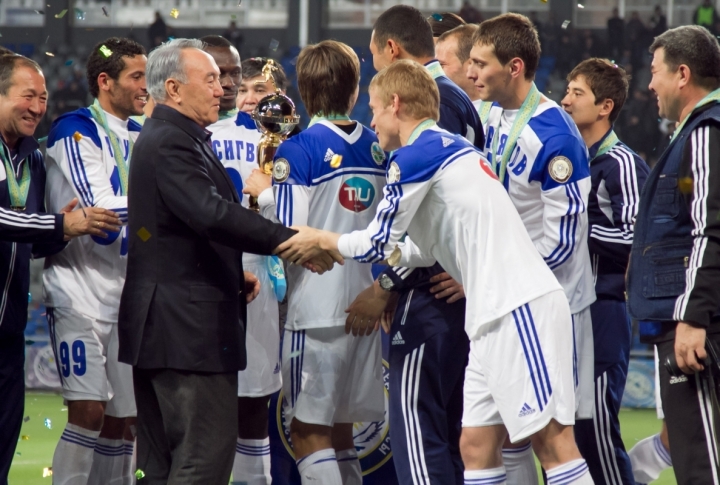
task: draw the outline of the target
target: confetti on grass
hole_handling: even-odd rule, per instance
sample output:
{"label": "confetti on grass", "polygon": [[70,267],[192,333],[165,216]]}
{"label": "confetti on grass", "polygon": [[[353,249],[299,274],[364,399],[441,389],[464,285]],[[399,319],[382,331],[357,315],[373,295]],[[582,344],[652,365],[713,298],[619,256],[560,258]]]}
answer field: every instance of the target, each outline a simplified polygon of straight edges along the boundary
{"label": "confetti on grass", "polygon": [[85,20],[86,13],[82,10],[78,8],[75,8],[74,10],[75,14],[75,18],[78,20]]}
{"label": "confetti on grass", "polygon": [[53,53],[49,52],[45,52],[46,55],[50,57],[54,57],[55,55]]}
{"label": "confetti on grass", "polygon": [[43,478],[49,477],[53,475],[52,467],[47,467],[43,468]]}
{"label": "confetti on grass", "polygon": [[103,13],[105,17],[109,17],[108,11],[107,10],[105,6],[103,6],[102,9]]}
{"label": "confetti on grass", "polygon": [[279,41],[275,39],[272,39],[269,45],[270,50],[274,51],[278,51],[277,50],[279,46]]}
{"label": "confetti on grass", "polygon": [[145,477],[145,473],[140,469],[138,469],[137,471],[136,469],[135,476],[138,481],[139,480]]}
{"label": "confetti on grass", "polygon": [[50,418],[45,418],[44,420],[44,424],[46,428],[51,429],[52,429],[52,422]]}

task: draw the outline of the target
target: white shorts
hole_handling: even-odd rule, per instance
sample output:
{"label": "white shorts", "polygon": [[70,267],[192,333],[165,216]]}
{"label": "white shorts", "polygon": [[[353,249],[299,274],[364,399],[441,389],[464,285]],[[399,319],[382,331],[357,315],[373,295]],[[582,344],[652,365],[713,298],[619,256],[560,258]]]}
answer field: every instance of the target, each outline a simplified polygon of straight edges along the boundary
{"label": "white shorts", "polygon": [[280,338],[278,302],[271,284],[263,258],[262,262],[253,263],[244,263],[244,270],[255,274],[260,281],[261,287],[259,295],[247,306],[246,339],[247,365],[245,370],[238,372],[238,397],[261,397],[270,395],[279,390],[282,384],[280,361]]}
{"label": "white shorts", "polygon": [[62,383],[64,400],[69,401],[85,400],[107,402],[105,415],[121,418],[137,416],[131,366],[118,361],[118,343],[117,322],[103,321],[95,319],[68,308],[47,308],[47,316],[55,357]]}
{"label": "white shorts", "polygon": [[572,315],[574,337],[573,344],[573,374],[575,389],[576,413],[576,419],[592,419],[595,395],[594,356],[594,342],[590,306],[583,310]]}
{"label": "white shorts", "polygon": [[543,429],[553,419],[564,425],[574,425],[575,403],[573,371],[572,321],[566,297],[561,289],[540,297],[487,325],[478,339],[471,340],[469,362],[466,370],[464,386],[464,408],[462,422],[462,427],[479,427],[504,424],[513,443],[524,439]]}
{"label": "white shorts", "polygon": [[384,420],[385,404],[381,356],[381,344],[379,332],[374,332],[371,336],[359,337],[345,334],[344,327],[324,327],[297,331],[285,330],[282,347],[283,396],[284,411],[288,422],[294,417],[305,423],[331,426],[336,423],[375,422]]}

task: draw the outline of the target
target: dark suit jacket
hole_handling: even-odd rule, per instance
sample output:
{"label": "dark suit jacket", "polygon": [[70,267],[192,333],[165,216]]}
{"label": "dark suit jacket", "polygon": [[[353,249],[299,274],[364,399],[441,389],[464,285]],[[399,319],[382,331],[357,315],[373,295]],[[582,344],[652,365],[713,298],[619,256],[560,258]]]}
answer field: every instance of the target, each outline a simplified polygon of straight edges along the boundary
{"label": "dark suit jacket", "polygon": [[246,311],[242,262],[242,252],[270,255],[276,246],[293,235],[294,231],[269,221],[241,206],[234,185],[209,145],[210,133],[174,109],[159,104],[144,125],[133,151],[129,177],[129,248],[127,277],[121,300],[119,319],[120,361],[146,369],[166,368],[199,372],[221,373],[242,370],[246,364],[244,319]]}

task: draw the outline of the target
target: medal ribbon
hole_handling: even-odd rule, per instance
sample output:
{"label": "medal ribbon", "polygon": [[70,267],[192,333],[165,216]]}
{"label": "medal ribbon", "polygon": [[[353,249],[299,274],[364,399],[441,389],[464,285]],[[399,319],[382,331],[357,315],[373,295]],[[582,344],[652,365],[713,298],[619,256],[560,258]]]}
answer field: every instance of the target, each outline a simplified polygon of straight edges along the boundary
{"label": "medal ribbon", "polygon": [[7,147],[3,142],[0,151],[0,157],[3,161],[7,177],[8,188],[12,207],[25,208],[30,182],[30,178],[29,157],[20,162],[20,168],[22,172],[20,176],[20,184],[18,184],[15,171],[13,167]]}
{"label": "medal ribbon", "polygon": [[531,119],[541,100],[541,95],[534,82],[532,84],[531,89],[521,106],[512,125],[506,141],[505,147],[499,163],[497,159],[497,150],[500,137],[499,125],[492,143],[492,163],[493,169],[498,176],[500,182],[504,184],[504,180],[506,171],[507,164],[516,146],[517,141],[522,131]]}
{"label": "medal ribbon", "polygon": [[438,61],[432,61],[426,66],[425,66],[433,78],[434,79],[436,79],[441,76],[444,76],[445,74],[441,66]]}
{"label": "medal ribbon", "polygon": [[613,129],[610,132],[603,141],[599,147],[595,155],[590,160],[590,162],[596,158],[609,152],[619,141],[619,140]]}
{"label": "medal ribbon", "polygon": [[311,118],[308,128],[321,121],[349,121],[351,120],[349,116],[344,114],[332,114],[325,116],[320,113]]}
{"label": "medal ribbon", "polygon": [[488,101],[486,102],[482,102],[478,112],[482,125],[486,126],[489,118],[493,102]]}
{"label": "medal ribbon", "polygon": [[220,111],[219,114],[219,120],[224,120],[229,118],[236,117],[239,111],[238,107],[230,110],[226,111]]}
{"label": "medal ribbon", "polygon": [[720,101],[720,89],[716,89],[718,90],[713,91],[701,100],[698,103],[693,109],[693,111],[689,114],[685,118],[676,129],[671,138],[671,143],[673,142],[677,135],[682,129],[687,121],[691,116],[692,112],[703,106],[712,102],[716,102]]}
{"label": "medal ribbon", "polygon": [[[122,195],[128,195],[128,165],[123,155],[123,151],[121,147],[120,141],[116,134],[109,129],[106,116],[104,111],[100,105],[98,100],[96,99],[89,108],[93,118],[103,129],[106,133],[110,141],[120,180]],[[128,157],[129,161],[134,143],[129,136]]]}
{"label": "medal ribbon", "polygon": [[408,139],[406,145],[410,145],[419,137],[421,133],[435,126],[436,126],[436,122],[431,119],[427,119],[419,124],[413,131]]}

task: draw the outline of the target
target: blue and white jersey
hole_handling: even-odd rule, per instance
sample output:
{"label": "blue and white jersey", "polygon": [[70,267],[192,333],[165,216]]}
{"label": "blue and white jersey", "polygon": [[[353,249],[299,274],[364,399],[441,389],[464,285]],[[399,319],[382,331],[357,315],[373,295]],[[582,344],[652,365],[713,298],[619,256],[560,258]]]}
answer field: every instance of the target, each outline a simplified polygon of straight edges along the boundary
{"label": "blue and white jersey", "polygon": [[[386,156],[372,131],[357,123],[353,132],[349,135],[329,121],[320,121],[298,135],[282,143],[276,153],[273,177],[277,218],[285,225],[307,226],[339,233],[344,233],[366,228],[374,216],[385,182]],[[338,326],[344,326],[346,317],[345,310],[360,292],[373,284],[371,267],[354,261],[347,262],[320,276],[297,266],[288,267],[288,311],[286,327],[291,330]],[[339,167],[337,155],[342,157]]]}
{"label": "blue and white jersey", "polygon": [[[213,150],[225,168],[235,186],[243,206],[249,207],[249,196],[242,193],[244,182],[250,175],[254,169],[258,168],[257,151],[261,135],[250,115],[241,111],[236,116],[220,120],[206,128],[212,133],[211,140]],[[243,259],[244,264],[258,263],[263,261],[265,257],[244,252]]]}
{"label": "blue and white jersey", "polygon": [[[465,329],[471,339],[477,338],[483,327],[529,301],[561,288],[555,277],[536,250],[510,199],[480,152],[464,138],[436,127],[422,132],[413,144],[396,150],[391,157],[383,198],[369,227],[339,237],[338,248],[343,256],[365,262],[376,262],[391,257],[397,244],[402,255],[398,263],[407,267],[427,267],[437,262],[455,279],[464,285],[467,298]],[[398,244],[407,231],[408,236],[403,244]]]}
{"label": "blue and white jersey", "polygon": [[[127,223],[127,196],[122,194],[119,175],[108,134],[93,119],[88,108],[83,108],[60,116],[52,125],[47,142],[46,168],[47,172],[46,199],[48,213],[57,213],[77,196],[81,207],[101,207],[118,213],[123,223]],[[106,321],[117,321],[120,298],[125,279],[128,247],[127,228],[123,227],[121,233],[109,233],[106,239],[94,236],[84,236],[73,239],[62,252],[47,258],[43,275],[45,305],[49,307],[72,308],[90,317]],[[117,136],[124,151],[123,155],[128,164],[129,140],[137,140],[141,127],[134,120],[122,120],[106,112],[108,126]]]}
{"label": "blue and white jersey", "polygon": [[[625,276],[633,240],[635,219],[639,208],[640,195],[650,170],[647,164],[627,146],[620,142],[606,153],[592,159],[590,163],[592,186],[589,199],[589,247],[595,281],[595,288],[598,298],[612,299],[625,302]],[[591,157],[595,154],[607,135],[589,149]]]}
{"label": "blue and white jersey", "polygon": [[[596,300],[591,263],[587,244],[588,230],[588,201],[591,184],[587,150],[580,134],[571,118],[553,101],[544,99],[520,134],[515,149],[508,162],[504,184],[535,246],[563,287],[573,313],[580,312]],[[518,110],[504,110],[494,102],[487,122],[485,146],[483,152],[490,161],[504,153],[506,141]],[[497,153],[492,153],[493,139],[498,136]]]}

